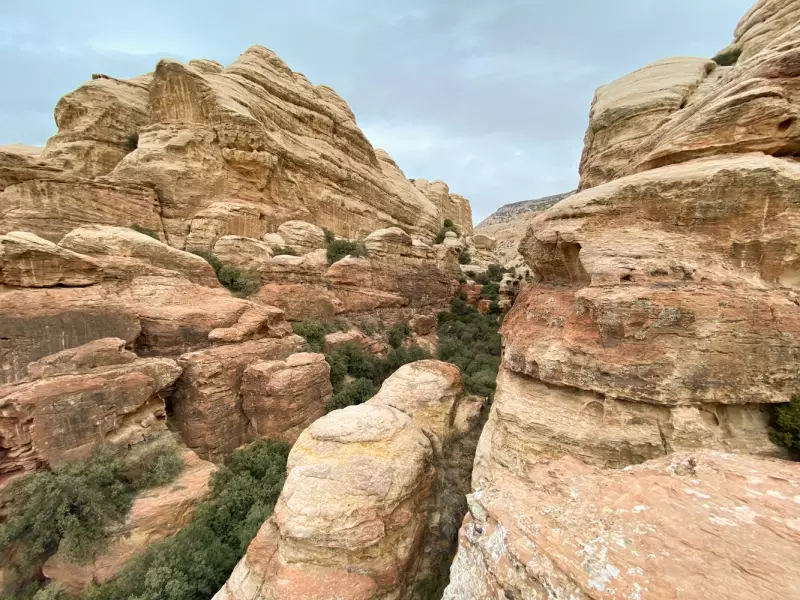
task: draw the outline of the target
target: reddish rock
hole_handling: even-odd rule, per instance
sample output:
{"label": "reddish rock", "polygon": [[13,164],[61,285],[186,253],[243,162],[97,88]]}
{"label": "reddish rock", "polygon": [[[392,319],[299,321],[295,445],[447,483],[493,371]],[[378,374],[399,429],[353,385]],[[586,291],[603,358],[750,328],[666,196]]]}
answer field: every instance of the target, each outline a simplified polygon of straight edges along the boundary
{"label": "reddish rock", "polygon": [[465,283],[459,285],[458,294],[465,296],[467,303],[476,306],[480,300],[482,292],[482,285],[474,283]]}
{"label": "reddish rock", "polygon": [[294,444],[301,432],[312,423],[325,414],[326,404],[333,392],[330,380],[330,368],[323,354],[298,353],[290,356],[285,360],[261,361],[250,364],[243,373],[240,391],[242,399],[242,409],[247,419],[251,435],[256,439],[278,439]]}

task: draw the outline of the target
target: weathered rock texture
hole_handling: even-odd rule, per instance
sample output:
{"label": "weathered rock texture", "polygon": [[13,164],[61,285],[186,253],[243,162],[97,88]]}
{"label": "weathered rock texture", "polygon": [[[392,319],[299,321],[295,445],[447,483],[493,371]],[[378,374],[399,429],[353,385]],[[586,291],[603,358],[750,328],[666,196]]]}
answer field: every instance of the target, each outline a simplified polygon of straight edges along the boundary
{"label": "weathered rock texture", "polygon": [[288,476],[273,517],[265,523],[223,589],[214,597],[218,600],[303,599],[366,599],[412,598],[417,585],[436,577],[452,547],[444,532],[454,535],[464,509],[460,496],[470,468],[470,432],[474,432],[481,401],[465,397],[457,368],[437,361],[423,361],[403,367],[385,382],[379,394],[364,405],[334,411],[311,425],[299,438],[289,457]]}
{"label": "weathered rock texture", "polygon": [[431,240],[446,217],[455,219],[466,229],[472,229],[469,205],[465,198],[450,194],[445,183],[435,202],[411,183],[385,152],[374,149],[358,127],[351,109],[330,87],[313,85],[265,47],[252,46],[227,68],[208,61],[180,62],[162,59],[151,74],[124,81],[101,75],[61,99],[55,110],[58,132],[40,153],[25,148],[3,147],[0,153],[0,233],[18,230],[29,231],[53,241],[80,225],[145,226],[179,249],[210,250],[219,237],[229,234],[257,238],[291,220],[305,221],[347,237],[361,237],[380,227],[398,223],[425,240]]}
{"label": "weathered rock texture", "polygon": [[210,479],[216,468],[213,464],[201,460],[190,450],[182,454],[184,469],[174,481],[161,487],[152,488],[138,494],[134,500],[129,513],[124,523],[110,530],[108,546],[88,565],[80,565],[69,562],[58,553],[48,559],[42,570],[45,577],[59,584],[66,593],[77,596],[89,583],[102,584],[112,578],[133,558],[144,552],[152,544],[175,535],[194,518],[197,505],[210,494]]}
{"label": "weathered rock texture", "polygon": [[0,452],[0,482],[20,472],[29,472],[59,462],[86,458],[99,445],[109,443],[126,447],[160,434],[166,427],[165,405],[161,393],[177,379],[182,369],[174,361],[164,358],[140,358],[123,348],[124,340],[107,338],[48,357],[29,366],[32,380],[0,386]]}
{"label": "weathered rock texture", "polygon": [[442,181],[438,180],[431,182],[424,179],[415,179],[414,186],[421,191],[437,207],[441,219],[452,221],[458,227],[462,234],[471,234],[473,230],[471,208],[467,199],[460,195],[451,193],[448,185]]}
{"label": "weathered rock texture", "polygon": [[740,61],[746,61],[776,40],[797,26],[800,21],[800,5],[794,0],[759,0],[746,14],[739,23],[735,31],[732,47],[741,50]]}
{"label": "weathered rock texture", "polygon": [[800,505],[795,501],[800,484],[800,467],[793,463],[705,451],[676,454],[619,471],[601,471],[571,458],[539,461],[522,480],[504,476],[472,494],[445,600],[463,600],[565,598],[580,600],[687,600],[705,598],[791,600],[800,585],[800,539],[797,534]]}
{"label": "weathered rock texture", "polygon": [[545,210],[571,194],[572,192],[533,200],[528,200],[505,205],[500,208],[476,226],[474,232],[473,240],[476,246],[480,243],[475,241],[480,236],[485,236],[495,240],[494,246],[490,250],[496,255],[498,263],[504,266],[516,266],[520,260],[518,249],[520,242],[523,238],[532,219],[539,212]]}

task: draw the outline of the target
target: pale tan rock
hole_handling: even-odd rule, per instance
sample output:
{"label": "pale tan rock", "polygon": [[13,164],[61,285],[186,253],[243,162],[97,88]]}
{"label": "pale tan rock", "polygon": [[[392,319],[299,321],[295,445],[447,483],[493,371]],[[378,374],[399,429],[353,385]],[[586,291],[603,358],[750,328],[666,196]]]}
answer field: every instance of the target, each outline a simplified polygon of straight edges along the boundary
{"label": "pale tan rock", "polygon": [[124,523],[108,532],[110,539],[106,548],[88,565],[77,565],[66,560],[58,553],[49,558],[43,567],[43,574],[52,581],[58,583],[67,594],[77,595],[90,583],[102,584],[110,580],[122,570],[129,561],[144,552],[152,545],[175,535],[193,520],[198,504],[209,496],[211,477],[217,468],[211,463],[201,460],[192,451],[183,451],[182,456],[184,468],[175,480],[165,485],[140,492],[134,500]]}
{"label": "pale tan rock", "polygon": [[213,252],[223,265],[251,272],[257,272],[263,268],[272,256],[272,249],[266,242],[250,238],[239,236],[223,236],[215,242]]}
{"label": "pale tan rock", "polygon": [[40,177],[52,176],[58,173],[59,169],[57,165],[47,163],[41,159],[43,148],[17,144],[0,145],[0,191],[9,186]]}
{"label": "pale tan rock", "polygon": [[390,254],[398,254],[405,253],[414,245],[411,236],[401,229],[393,226],[392,228],[382,229],[373,232],[364,239],[364,244],[367,254],[370,258],[384,258]]}
{"label": "pale tan rock", "polygon": [[276,233],[265,233],[261,239],[270,246],[271,249],[284,248],[286,247],[286,242],[283,237]]}
{"label": "pale tan rock", "polygon": [[800,583],[800,574],[794,566],[800,557],[797,529],[800,507],[794,500],[800,482],[800,470],[794,463],[705,451],[676,454],[622,470],[601,471],[569,458],[553,461],[540,459],[525,478],[501,477],[469,496],[470,511],[462,527],[459,551],[453,566],[445,600],[475,600],[501,597],[647,600],[709,598],[748,600],[755,598],[792,599]]}
{"label": "pale tan rock", "polygon": [[326,247],[325,236],[322,228],[307,222],[295,220],[284,222],[278,227],[277,232],[285,241],[287,246],[302,254]]}
{"label": "pale tan rock", "polygon": [[431,182],[424,179],[415,179],[413,185],[435,204],[439,212],[441,222],[448,220],[452,221],[459,229],[462,234],[472,234],[472,216],[470,204],[463,196],[450,193],[449,186],[444,182],[439,180]]}
{"label": "pale tan rock", "polygon": [[580,189],[586,189],[615,179],[636,156],[638,146],[648,137],[664,125],[675,112],[681,110],[700,84],[717,66],[708,59],[682,57],[666,59],[655,62],[598,89],[593,100],[580,168]]}
{"label": "pale tan rock", "polygon": [[[150,274],[144,266],[151,265],[156,268],[179,273],[187,277],[192,282],[209,287],[220,287],[213,269],[205,259],[190,253],[178,250],[147,235],[126,227],[117,227],[98,225],[89,225],[73,230],[60,240],[59,246],[94,258],[105,266],[107,273],[115,272],[123,276]],[[160,270],[151,274],[163,274]]]}
{"label": "pale tan rock", "polygon": [[336,332],[326,335],[324,339],[324,346],[323,350],[327,354],[346,345],[355,344],[362,348],[370,346],[373,342],[368,337],[358,330],[354,329],[346,332]]}
{"label": "pale tan rock", "polygon": [[184,354],[178,360],[183,372],[177,382],[171,399],[175,423],[185,444],[204,459],[218,461],[241,445],[254,439],[252,432],[248,431],[248,420],[242,408],[240,390],[244,371],[252,364],[261,361],[285,360],[293,353],[305,347],[305,341],[297,335],[281,338],[269,338],[218,347]]}
{"label": "pale tan rock", "polygon": [[464,509],[458,500],[471,467],[471,453],[481,401],[464,397],[460,375],[456,367],[433,360],[404,366],[384,383],[378,395],[365,404],[334,411],[318,420],[302,433],[289,456],[287,480],[273,516],[265,523],[215,600],[262,600],[280,598],[338,598],[365,600],[414,597],[417,584],[446,567],[449,550],[448,535],[455,535]]}
{"label": "pale tan rock", "polygon": [[28,287],[84,286],[99,282],[103,276],[103,268],[91,258],[60,247],[53,243],[28,232],[11,232],[0,237],[0,283],[11,286]]}
{"label": "pale tan rock", "polygon": [[218,202],[212,204],[207,208],[196,213],[192,218],[185,244],[187,250],[201,250],[208,251],[212,249],[220,238],[227,236],[234,236],[258,239],[263,235],[268,225],[268,218],[264,208],[249,204],[232,202]]}
{"label": "pale tan rock", "polygon": [[734,36],[734,41],[732,46],[741,50],[740,62],[747,61],[767,46],[795,27],[800,23],[800,7],[795,0],[759,0],[745,15],[738,24]]}
{"label": "pale tan rock", "polygon": [[144,226],[162,236],[159,201],[153,189],[136,183],[112,183],[104,181],[81,179],[61,174],[43,179],[31,179],[5,188],[0,194],[0,233],[15,231],[27,231],[53,242],[58,242],[64,235],[81,226],[95,224],[127,227],[133,225]]}
{"label": "pale tan rock", "polygon": [[253,305],[246,309],[231,327],[223,327],[212,330],[208,336],[209,341],[232,343],[239,342],[260,337],[283,338],[292,334],[290,325],[285,321],[285,312],[273,306]]}
{"label": "pale tan rock", "polygon": [[242,408],[255,439],[278,439],[294,444],[302,431],[326,413],[326,404],[333,392],[330,380],[330,368],[323,354],[298,353],[290,356],[284,361],[262,361],[253,363],[244,370],[241,386]]}
{"label": "pale tan rock", "polygon": [[55,117],[58,133],[49,140],[41,158],[58,163],[67,171],[83,177],[92,178],[107,174],[129,153],[136,149],[139,131],[149,123],[149,91],[152,80],[151,74],[123,81],[105,76],[98,76],[62,98],[55,107]]}
{"label": "pale tan rock", "polygon": [[118,338],[103,338],[47,356],[37,361],[30,363],[27,368],[28,374],[31,379],[39,379],[56,375],[84,373],[96,368],[131,363],[138,359],[136,354],[125,349],[126,341]]}
{"label": "pale tan rock", "polygon": [[122,349],[121,340],[114,340],[105,345],[109,355],[100,360],[86,356],[96,355],[98,347],[73,349],[60,356],[53,356],[31,367],[31,374],[42,376],[38,379],[0,386],[0,410],[5,417],[0,423],[0,433],[8,450],[0,458],[0,481],[18,472],[27,472],[59,462],[86,459],[98,445],[110,443],[124,447],[136,444],[160,434],[166,429],[164,401],[158,393],[171,385],[180,375],[181,369],[173,360],[162,358],[131,359],[130,353]]}
{"label": "pale tan rock", "polygon": [[475,247],[482,250],[493,251],[497,244],[497,240],[490,236],[483,234],[479,233],[475,233],[472,237],[472,241]]}

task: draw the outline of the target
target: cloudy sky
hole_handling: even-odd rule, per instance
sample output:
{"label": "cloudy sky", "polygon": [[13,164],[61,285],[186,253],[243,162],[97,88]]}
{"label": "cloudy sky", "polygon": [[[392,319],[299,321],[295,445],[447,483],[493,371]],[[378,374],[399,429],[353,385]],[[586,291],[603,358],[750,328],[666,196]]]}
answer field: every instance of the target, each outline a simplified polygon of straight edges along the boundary
{"label": "cloudy sky", "polygon": [[735,25],[754,0],[223,0],[140,0],[118,4],[102,0],[0,0],[0,142],[42,145],[55,130],[51,111],[59,98],[97,72],[123,78],[151,71],[159,57],[213,58],[227,65],[249,45],[260,44],[273,49],[296,71],[306,74],[313,83],[331,85],[351,104],[360,125],[375,146],[387,149],[408,176],[442,180],[471,200],[476,223],[502,204],[573,189],[593,89],[655,59],[678,55],[710,56],[730,42]]}

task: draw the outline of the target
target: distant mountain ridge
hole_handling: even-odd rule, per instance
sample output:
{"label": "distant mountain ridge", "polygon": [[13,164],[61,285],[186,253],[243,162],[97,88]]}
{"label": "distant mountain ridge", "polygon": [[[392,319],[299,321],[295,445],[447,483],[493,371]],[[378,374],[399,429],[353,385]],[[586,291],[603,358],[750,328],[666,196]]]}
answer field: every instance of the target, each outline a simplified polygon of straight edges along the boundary
{"label": "distant mountain ridge", "polygon": [[525,213],[536,212],[549,208],[558,202],[574,193],[574,191],[568,192],[535,199],[519,201],[502,206],[476,226],[479,227],[484,227],[510,221]]}

